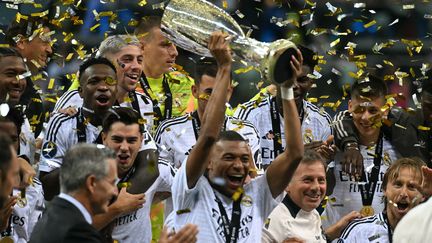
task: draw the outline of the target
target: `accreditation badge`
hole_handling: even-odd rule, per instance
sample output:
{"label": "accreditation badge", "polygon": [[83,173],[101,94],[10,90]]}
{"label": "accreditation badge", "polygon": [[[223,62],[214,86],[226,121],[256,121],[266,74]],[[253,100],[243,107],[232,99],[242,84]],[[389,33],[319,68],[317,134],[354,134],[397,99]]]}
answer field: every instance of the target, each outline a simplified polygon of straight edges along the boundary
{"label": "accreditation badge", "polygon": [[375,214],[374,211],[373,207],[369,205],[366,205],[365,207],[364,205],[360,211],[360,215],[361,213],[362,217],[367,217],[371,216]]}

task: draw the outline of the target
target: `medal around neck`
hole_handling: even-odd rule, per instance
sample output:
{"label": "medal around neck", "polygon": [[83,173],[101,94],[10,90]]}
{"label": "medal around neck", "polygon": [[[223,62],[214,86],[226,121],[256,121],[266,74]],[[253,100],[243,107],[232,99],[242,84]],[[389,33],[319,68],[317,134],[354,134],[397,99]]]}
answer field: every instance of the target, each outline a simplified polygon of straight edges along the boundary
{"label": "medal around neck", "polygon": [[365,207],[364,205],[360,211],[360,215],[361,213],[362,217],[366,217],[373,216],[375,214],[374,211],[373,207],[369,205],[365,205]]}
{"label": "medal around neck", "polygon": [[221,30],[229,34],[232,38],[230,47],[234,54],[233,56],[235,60],[248,62],[251,66],[258,67],[263,77],[267,80],[277,84],[283,83],[291,78],[293,74],[290,64],[291,56],[297,54],[295,44],[289,40],[282,39],[269,43],[260,42],[254,39],[247,37],[239,25],[230,15],[220,8],[204,0],[171,0],[165,9],[162,19],[162,30],[167,36],[172,41],[178,46],[184,49],[195,53],[202,56],[212,57],[207,47],[208,40],[212,33],[216,31]]}

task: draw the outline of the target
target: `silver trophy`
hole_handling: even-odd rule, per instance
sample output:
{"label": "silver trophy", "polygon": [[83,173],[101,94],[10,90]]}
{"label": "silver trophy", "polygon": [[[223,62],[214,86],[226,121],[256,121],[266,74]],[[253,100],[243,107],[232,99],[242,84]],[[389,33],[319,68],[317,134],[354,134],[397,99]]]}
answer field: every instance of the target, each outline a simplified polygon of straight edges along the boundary
{"label": "silver trophy", "polygon": [[177,46],[202,56],[212,57],[207,47],[208,39],[214,31],[221,30],[228,33],[232,38],[230,46],[234,54],[234,59],[238,61],[242,60],[246,61],[251,65],[259,69],[264,79],[276,83],[282,83],[291,78],[292,72],[290,65],[291,56],[296,55],[295,44],[290,41],[282,39],[269,43],[260,42],[251,38],[246,37],[243,31],[238,24],[230,15],[220,8],[204,0],[171,0],[165,9],[162,19],[162,29],[169,39],[174,42]]}

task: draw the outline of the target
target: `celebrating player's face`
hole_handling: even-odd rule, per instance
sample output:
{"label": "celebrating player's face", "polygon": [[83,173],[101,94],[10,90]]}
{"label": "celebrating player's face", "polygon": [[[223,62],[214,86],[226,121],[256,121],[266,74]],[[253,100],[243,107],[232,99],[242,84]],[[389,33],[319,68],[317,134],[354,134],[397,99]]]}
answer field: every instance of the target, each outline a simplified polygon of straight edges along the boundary
{"label": "celebrating player's face", "polygon": [[292,179],[287,188],[288,194],[295,204],[304,210],[309,212],[318,207],[325,195],[326,191],[326,176],[324,167],[320,161],[308,163],[300,163],[296,170],[294,175]]}
{"label": "celebrating player's face", "polygon": [[113,69],[107,65],[101,64],[97,64],[89,67],[84,72],[81,77],[82,81],[82,86],[80,89],[80,94],[83,99],[84,107],[97,111],[103,112],[109,109],[113,105],[116,98],[117,88],[116,75]]}
{"label": "celebrating player's face", "polygon": [[150,36],[146,37],[142,37],[143,50],[143,54],[145,58],[144,65],[147,67],[146,70],[150,70],[152,73],[150,74],[146,73],[146,75],[150,75],[151,77],[156,78],[160,76],[165,73],[169,72],[172,67],[175,63],[176,58],[178,54],[177,50],[174,44],[165,37],[162,33],[161,28],[154,28],[149,32]]}
{"label": "celebrating player's face", "polygon": [[400,219],[411,209],[422,201],[422,195],[417,189],[420,184],[421,186],[421,175],[417,172],[412,169],[413,168],[402,167],[399,172],[396,178],[389,181],[384,191],[387,201],[387,210],[388,214],[392,214],[393,219]]}
{"label": "celebrating player's face", "polygon": [[17,104],[19,101],[26,87],[26,82],[25,78],[19,76],[26,72],[26,68],[22,58],[14,56],[0,57],[0,101],[5,101],[7,97],[10,104]]}
{"label": "celebrating player's face", "polygon": [[230,196],[236,191],[243,186],[247,175],[249,171],[250,160],[252,160],[251,155],[250,148],[246,141],[226,141],[222,140],[217,142],[212,149],[210,161],[208,169],[209,169],[209,179],[224,193],[229,196]]}
{"label": "celebrating player's face", "polygon": [[380,109],[385,105],[385,101],[383,97],[373,98],[362,98],[354,97],[349,103],[349,110],[352,115],[354,124],[358,131],[361,137],[370,137],[376,135],[379,131],[379,122],[381,122],[382,117],[388,112],[386,111],[384,112]]}
{"label": "celebrating player's face", "polygon": [[139,151],[142,141],[143,137],[139,129],[139,125],[137,124],[126,125],[121,122],[115,122],[110,128],[107,134],[103,134],[103,141],[104,145],[114,150],[116,154],[117,158],[117,165],[119,177],[125,176],[128,171],[133,165],[136,157]]}
{"label": "celebrating player's face", "polygon": [[[202,114],[204,113],[208,100],[209,99],[215,85],[215,77],[212,77],[208,75],[203,75],[199,84],[197,85],[193,85],[192,88],[192,93],[194,97],[198,100],[198,108]],[[231,96],[233,90],[231,86],[228,88],[227,97],[227,102],[228,102]]]}
{"label": "celebrating player's face", "polygon": [[127,92],[134,91],[139,80],[140,76],[142,72],[142,68],[143,57],[141,48],[137,46],[133,45],[129,45],[122,48],[121,51],[115,54],[111,61],[118,64],[117,71],[118,87],[122,89]]}
{"label": "celebrating player's face", "polygon": [[294,95],[296,103],[302,102],[306,95],[312,87],[313,81],[310,77],[306,76],[311,73],[311,70],[309,66],[303,65],[302,67],[302,71],[298,78],[297,79],[295,84],[293,87]]}

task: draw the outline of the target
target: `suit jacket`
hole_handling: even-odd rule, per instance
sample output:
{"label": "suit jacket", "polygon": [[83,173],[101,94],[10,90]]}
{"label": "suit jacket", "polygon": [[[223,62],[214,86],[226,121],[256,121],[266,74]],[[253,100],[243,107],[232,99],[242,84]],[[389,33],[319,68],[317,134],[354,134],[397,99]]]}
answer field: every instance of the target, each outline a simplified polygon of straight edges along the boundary
{"label": "suit jacket", "polygon": [[81,212],[71,203],[59,197],[55,197],[51,202],[49,206],[35,227],[32,234],[29,242],[32,243],[99,243],[104,241],[98,231],[91,225],[87,222]]}

